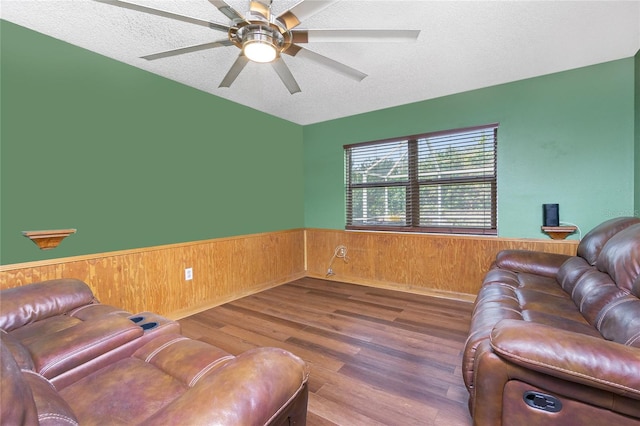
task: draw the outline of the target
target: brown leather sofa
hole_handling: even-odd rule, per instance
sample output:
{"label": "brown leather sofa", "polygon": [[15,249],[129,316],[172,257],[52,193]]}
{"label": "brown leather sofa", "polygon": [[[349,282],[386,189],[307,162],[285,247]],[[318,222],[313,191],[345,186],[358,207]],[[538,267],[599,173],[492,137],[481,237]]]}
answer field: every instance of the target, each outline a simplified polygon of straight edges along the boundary
{"label": "brown leather sofa", "polygon": [[181,335],[179,323],[148,312],[134,315],[111,306],[100,304],[86,284],[77,280],[64,279],[44,282],[6,290],[0,292],[0,351],[1,397],[0,424],[23,425],[105,425],[159,424],[176,425],[279,425],[306,424],[308,368],[301,359],[286,351],[274,348],[259,348],[234,356],[219,348]]}
{"label": "brown leather sofa", "polygon": [[564,425],[640,425],[640,218],[626,217],[609,220],[590,231],[579,244],[576,256],[512,250],[500,252],[486,276],[475,302],[470,330],[463,357],[463,376],[470,395],[469,406],[475,425]]}

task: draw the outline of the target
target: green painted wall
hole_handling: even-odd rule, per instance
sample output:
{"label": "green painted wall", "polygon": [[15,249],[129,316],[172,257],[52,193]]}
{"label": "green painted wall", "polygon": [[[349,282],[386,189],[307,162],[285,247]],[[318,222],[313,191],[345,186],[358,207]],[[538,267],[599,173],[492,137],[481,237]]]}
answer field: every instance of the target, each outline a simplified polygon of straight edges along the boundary
{"label": "green painted wall", "polygon": [[604,220],[616,216],[634,214],[634,57],[569,71],[525,80],[307,126],[304,127],[305,227],[340,229],[344,227],[343,144],[353,143],[496,122],[500,123],[498,157],[498,195],[499,235],[504,237],[547,238],[540,232],[542,203],[560,203],[560,221],[576,223],[585,232]]}
{"label": "green painted wall", "polygon": [[[1,21],[1,40],[0,231],[1,235],[0,260],[5,264],[292,228],[303,227],[303,174],[302,127],[182,85],[6,22]],[[20,234],[22,230],[77,228],[78,232],[54,250],[42,251]]]}

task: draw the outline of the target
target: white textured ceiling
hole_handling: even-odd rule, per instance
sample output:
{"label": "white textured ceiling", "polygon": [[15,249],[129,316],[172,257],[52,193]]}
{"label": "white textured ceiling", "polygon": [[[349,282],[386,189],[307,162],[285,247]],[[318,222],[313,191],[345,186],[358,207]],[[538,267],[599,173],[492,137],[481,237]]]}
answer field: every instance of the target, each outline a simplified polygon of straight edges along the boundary
{"label": "white textured ceiling", "polygon": [[[220,48],[151,61],[138,58],[147,54],[226,38],[224,32],[87,0],[1,0],[0,15],[3,19],[204,91],[299,124],[308,124],[432,98],[633,56],[640,48],[640,1],[432,1],[342,0],[306,20],[297,29],[418,29],[422,32],[415,43],[308,43],[305,47],[364,72],[369,75],[360,83],[296,57],[283,57],[303,91],[291,96],[270,65],[249,63],[230,88],[217,87],[239,53],[235,46]],[[206,0],[130,0],[144,5],[226,24],[229,20]],[[273,0],[273,10],[276,15],[293,6],[298,0]],[[227,0],[239,12],[247,11],[249,0]]]}

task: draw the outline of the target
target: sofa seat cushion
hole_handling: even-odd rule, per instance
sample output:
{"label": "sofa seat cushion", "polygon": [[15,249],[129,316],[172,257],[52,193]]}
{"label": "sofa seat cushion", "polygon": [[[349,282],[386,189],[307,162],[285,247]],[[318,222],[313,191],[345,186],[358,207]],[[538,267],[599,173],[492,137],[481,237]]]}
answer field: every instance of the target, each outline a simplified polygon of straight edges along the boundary
{"label": "sofa seat cushion", "polygon": [[564,296],[565,292],[558,285],[557,281],[553,278],[527,273],[517,272],[504,269],[493,269],[488,271],[483,281],[483,286],[492,283],[497,283],[509,285],[515,288],[527,289],[549,294],[553,295]]}
{"label": "sofa seat cushion", "polygon": [[10,332],[12,336],[23,344],[28,346],[36,342],[44,337],[49,337],[63,330],[82,324],[82,320],[65,315],[57,315],[59,316],[50,317],[21,327]]}
{"label": "sofa seat cushion", "polygon": [[517,289],[516,292],[522,310],[526,310],[544,313],[551,315],[573,319],[583,318],[578,308],[573,301],[567,294],[561,295],[554,295],[533,290],[525,289]]}
{"label": "sofa seat cushion", "polygon": [[581,317],[573,316],[574,317],[554,315],[530,310],[528,311],[523,311],[523,321],[544,325],[573,332],[600,338],[603,338],[598,331]]}
{"label": "sofa seat cushion", "polygon": [[207,374],[211,374],[235,357],[220,348],[182,336],[171,334],[155,339],[135,352],[134,356],[179,379],[188,386],[192,387]]}
{"label": "sofa seat cushion", "polygon": [[558,284],[555,278],[544,277],[526,273],[520,273],[518,276],[518,280],[520,284],[519,289],[524,291],[541,293],[544,295],[548,295],[554,297],[566,297],[566,293]]}
{"label": "sofa seat cushion", "polygon": [[138,358],[126,358],[108,366],[84,378],[60,391],[60,395],[70,404],[80,423],[84,425],[97,425],[101,424],[120,425],[127,425],[138,424],[165,406],[186,391],[187,387],[184,383]]}
{"label": "sofa seat cushion", "polygon": [[[562,291],[546,291],[549,285],[546,278],[541,277],[539,281],[533,280],[528,280],[529,284],[522,287],[514,287],[510,284],[486,283],[481,289],[477,297],[476,310],[473,315],[472,331],[484,327],[479,324],[485,322],[487,327],[491,327],[501,319],[517,319],[549,325],[554,325],[585,334],[594,335],[599,335],[598,331],[586,321],[583,315],[570,297]],[[540,286],[533,283],[542,283]],[[556,282],[555,287],[559,288]],[[501,271],[507,273],[511,271]]]}

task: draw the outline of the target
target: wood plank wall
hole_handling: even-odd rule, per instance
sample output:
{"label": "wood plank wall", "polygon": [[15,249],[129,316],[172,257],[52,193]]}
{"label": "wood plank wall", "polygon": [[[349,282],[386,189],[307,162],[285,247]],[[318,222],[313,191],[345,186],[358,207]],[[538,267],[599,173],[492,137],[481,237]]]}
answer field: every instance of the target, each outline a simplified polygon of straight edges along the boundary
{"label": "wood plank wall", "polygon": [[[19,264],[0,266],[0,290],[54,278],[77,278],[89,284],[97,298],[103,303],[121,307],[133,313],[151,311],[176,319],[304,276],[304,230],[292,230],[178,244]],[[188,267],[193,267],[193,280],[185,282],[183,270]]]}
{"label": "wood plank wall", "polygon": [[[77,278],[88,283],[101,302],[121,307],[133,313],[150,311],[178,319],[199,311],[306,276],[404,291],[473,300],[483,276],[500,249],[527,249],[575,255],[577,241],[533,240],[441,235],[364,232],[319,229],[291,230],[218,239],[18,264],[0,266],[0,290],[54,278]],[[337,245],[347,246],[348,264],[338,257],[331,266],[336,275],[325,278],[329,263]],[[193,281],[184,281],[184,270],[193,267]]]}
{"label": "wood plank wall", "polygon": [[[320,229],[305,229],[306,239],[307,276],[384,288],[472,300],[479,289],[483,277],[498,252],[504,249],[523,249],[575,255],[578,242],[574,240],[520,239],[447,235],[363,232]],[[332,269],[335,275],[327,277],[328,264],[338,245],[346,245],[348,262],[338,258],[333,261]]]}

